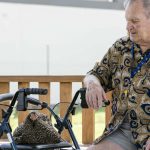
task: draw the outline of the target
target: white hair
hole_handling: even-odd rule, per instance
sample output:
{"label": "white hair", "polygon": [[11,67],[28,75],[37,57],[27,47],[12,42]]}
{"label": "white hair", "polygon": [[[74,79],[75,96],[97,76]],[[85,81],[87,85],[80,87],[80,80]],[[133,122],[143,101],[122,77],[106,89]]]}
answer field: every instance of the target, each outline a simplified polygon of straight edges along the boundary
{"label": "white hair", "polygon": [[129,3],[129,5],[132,4],[134,2],[141,1],[143,5],[144,9],[145,7],[146,12],[146,16],[149,17],[150,17],[150,0],[124,0],[124,7],[126,8]]}

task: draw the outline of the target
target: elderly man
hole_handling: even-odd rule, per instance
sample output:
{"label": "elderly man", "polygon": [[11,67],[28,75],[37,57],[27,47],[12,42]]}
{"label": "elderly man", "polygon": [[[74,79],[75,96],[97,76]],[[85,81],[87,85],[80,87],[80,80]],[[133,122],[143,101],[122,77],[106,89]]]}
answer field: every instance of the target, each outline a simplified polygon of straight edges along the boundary
{"label": "elderly man", "polygon": [[150,150],[150,58],[150,0],[126,0],[125,5],[125,15],[127,23],[127,29],[129,37],[125,37],[117,40],[109,50],[100,63],[96,63],[94,67],[86,76],[84,80],[84,85],[87,89],[86,94],[86,100],[89,107],[96,109],[101,108],[103,100],[107,99],[105,93],[106,92],[112,90],[112,98],[113,96],[112,105],[112,115],[111,119],[109,123],[106,127],[102,136],[96,139],[92,145],[87,150]]}

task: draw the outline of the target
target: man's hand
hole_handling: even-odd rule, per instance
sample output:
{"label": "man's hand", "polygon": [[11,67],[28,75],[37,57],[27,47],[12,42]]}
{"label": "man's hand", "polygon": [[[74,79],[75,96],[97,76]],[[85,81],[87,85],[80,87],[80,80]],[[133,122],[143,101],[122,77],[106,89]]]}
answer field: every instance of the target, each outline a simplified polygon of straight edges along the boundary
{"label": "man's hand", "polygon": [[150,150],[150,139],[149,139],[146,144],[146,149],[144,150]]}
{"label": "man's hand", "polygon": [[102,87],[99,81],[95,76],[91,75],[87,75],[84,80],[84,87],[86,87],[87,88],[86,93],[86,99],[88,106],[92,108],[97,109],[101,107],[102,107],[102,101],[107,99],[106,96],[106,95],[103,88]]}

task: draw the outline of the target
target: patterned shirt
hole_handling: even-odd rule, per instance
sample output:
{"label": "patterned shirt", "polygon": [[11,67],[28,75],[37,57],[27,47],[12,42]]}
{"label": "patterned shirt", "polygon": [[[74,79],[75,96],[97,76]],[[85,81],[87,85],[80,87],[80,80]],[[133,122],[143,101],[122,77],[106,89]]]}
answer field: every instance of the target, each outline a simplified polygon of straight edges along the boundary
{"label": "patterned shirt", "polygon": [[[138,71],[132,79],[131,76],[131,71],[135,70],[135,69],[139,63],[148,52],[149,54],[150,50],[149,49],[144,53],[141,52],[140,46],[134,43],[127,37],[123,37],[115,42],[104,57],[100,63],[99,61],[89,73],[96,76],[100,80],[101,84],[106,92],[113,90],[112,91],[112,116],[110,121],[108,125],[106,125],[103,135],[95,140],[95,144],[101,141],[102,138],[110,134],[116,130],[122,123],[127,114],[133,138],[138,150],[142,150],[144,145],[149,138],[150,140],[150,60],[148,59],[142,66]],[[131,50],[134,46],[134,54],[132,54]]]}

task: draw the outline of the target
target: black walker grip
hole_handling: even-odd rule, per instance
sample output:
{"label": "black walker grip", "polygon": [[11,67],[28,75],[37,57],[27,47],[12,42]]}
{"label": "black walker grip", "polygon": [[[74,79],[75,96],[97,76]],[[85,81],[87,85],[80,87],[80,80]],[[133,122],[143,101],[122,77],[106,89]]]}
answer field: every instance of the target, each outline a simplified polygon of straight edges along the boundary
{"label": "black walker grip", "polygon": [[24,89],[25,94],[27,95],[34,94],[45,95],[49,92],[48,91],[47,89],[37,88],[28,88]]}
{"label": "black walker grip", "polygon": [[81,88],[80,90],[81,98],[80,96],[81,102],[81,107],[84,108],[88,108],[88,106],[86,100],[86,96],[85,98],[86,94],[86,88]]}

